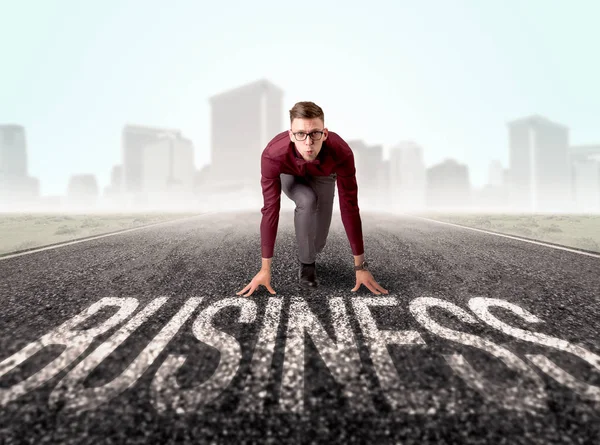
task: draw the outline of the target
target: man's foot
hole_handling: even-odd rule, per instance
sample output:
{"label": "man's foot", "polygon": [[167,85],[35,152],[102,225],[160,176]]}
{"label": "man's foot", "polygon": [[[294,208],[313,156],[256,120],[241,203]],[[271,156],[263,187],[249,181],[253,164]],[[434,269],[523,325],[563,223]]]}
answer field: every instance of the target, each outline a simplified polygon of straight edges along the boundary
{"label": "man's foot", "polygon": [[300,263],[299,274],[299,281],[301,285],[311,287],[317,287],[316,270],[316,263],[308,264]]}

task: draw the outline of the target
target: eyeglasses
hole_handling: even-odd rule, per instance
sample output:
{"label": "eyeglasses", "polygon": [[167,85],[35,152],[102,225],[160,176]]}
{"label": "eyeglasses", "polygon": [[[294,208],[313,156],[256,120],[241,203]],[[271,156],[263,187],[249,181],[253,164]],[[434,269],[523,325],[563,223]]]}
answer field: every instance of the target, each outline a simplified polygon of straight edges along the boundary
{"label": "eyeglasses", "polygon": [[301,132],[292,133],[297,141],[302,141],[306,140],[306,137],[309,136],[313,141],[321,139],[324,133],[323,131],[313,131],[309,133]]}

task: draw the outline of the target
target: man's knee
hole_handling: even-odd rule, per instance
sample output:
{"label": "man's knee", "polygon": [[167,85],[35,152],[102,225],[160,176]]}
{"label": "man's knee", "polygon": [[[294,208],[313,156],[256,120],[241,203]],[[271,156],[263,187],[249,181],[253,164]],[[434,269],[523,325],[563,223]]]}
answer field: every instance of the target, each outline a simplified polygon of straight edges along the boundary
{"label": "man's knee", "polygon": [[317,196],[313,193],[308,192],[306,193],[301,193],[297,195],[295,200],[296,206],[296,210],[299,211],[315,212],[317,208]]}

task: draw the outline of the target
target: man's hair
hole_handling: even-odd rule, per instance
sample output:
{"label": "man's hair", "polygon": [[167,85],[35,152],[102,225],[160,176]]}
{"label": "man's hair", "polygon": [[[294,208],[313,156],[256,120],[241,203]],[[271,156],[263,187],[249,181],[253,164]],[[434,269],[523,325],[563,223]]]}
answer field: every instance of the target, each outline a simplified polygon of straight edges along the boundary
{"label": "man's hair", "polygon": [[290,123],[292,123],[294,119],[298,118],[303,119],[307,119],[320,118],[324,123],[324,113],[321,107],[320,107],[313,102],[307,101],[301,101],[303,102],[298,102],[289,110],[290,116]]}

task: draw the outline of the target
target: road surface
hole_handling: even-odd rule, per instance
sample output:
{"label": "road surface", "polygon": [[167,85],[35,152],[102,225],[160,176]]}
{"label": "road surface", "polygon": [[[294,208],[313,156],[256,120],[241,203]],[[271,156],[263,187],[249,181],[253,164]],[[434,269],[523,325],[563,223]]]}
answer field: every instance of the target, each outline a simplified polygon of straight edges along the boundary
{"label": "road surface", "polygon": [[259,212],[209,214],[17,256],[0,258],[0,443],[90,443],[367,443],[600,443],[600,257],[407,216],[362,214],[366,256],[375,279],[390,291],[388,295],[375,296],[363,287],[355,293],[351,251],[339,215],[335,213],[327,245],[317,261],[318,289],[299,288],[292,212],[282,211],[273,263],[272,296],[263,287],[248,299],[235,296],[260,268]]}

